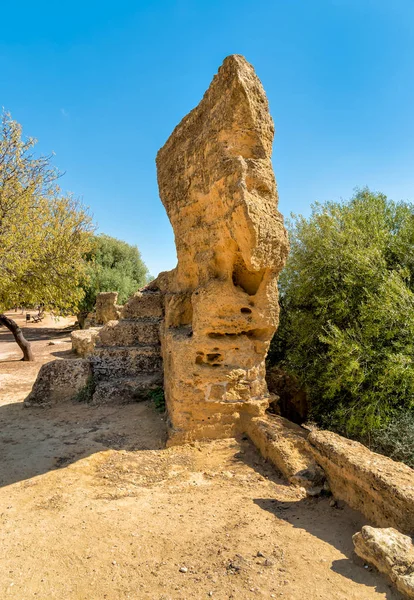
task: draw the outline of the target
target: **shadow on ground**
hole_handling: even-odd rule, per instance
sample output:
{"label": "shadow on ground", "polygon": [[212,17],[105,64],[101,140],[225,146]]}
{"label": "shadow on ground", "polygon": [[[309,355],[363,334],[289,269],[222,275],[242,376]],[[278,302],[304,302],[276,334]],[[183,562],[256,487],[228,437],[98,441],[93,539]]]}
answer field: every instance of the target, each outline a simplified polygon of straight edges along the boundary
{"label": "shadow on ground", "polygon": [[[34,354],[35,362],[44,362],[44,357],[49,359],[50,351],[47,346],[56,347],[56,352],[52,353],[59,358],[76,358],[77,356],[71,351],[70,334],[75,328],[74,324],[69,326],[60,328],[54,327],[21,327],[24,336],[29,342],[33,343],[32,349]],[[22,353],[15,341],[11,332],[4,327],[0,327],[0,344],[1,348],[0,355],[0,364],[8,363],[9,365],[22,363]]]}
{"label": "shadow on ground", "polygon": [[[21,327],[21,330],[25,338],[29,341],[36,341],[49,340],[67,336],[77,328],[73,325],[61,329],[46,327]],[[4,326],[0,330],[2,334],[1,341],[4,343],[16,343],[12,334]]]}
{"label": "shadow on ground", "polygon": [[[402,600],[402,596],[374,569],[365,567],[364,563],[354,554],[351,536],[344,534],[343,525],[343,510],[353,524],[355,532],[359,531],[363,525],[370,524],[362,515],[345,506],[341,508],[330,507],[329,498],[306,498],[298,502],[280,502],[273,499],[261,498],[254,500],[255,504],[274,515],[278,519],[282,519],[296,528],[304,530],[339,550],[346,558],[332,562],[331,570],[340,575],[357,583],[375,588],[376,592],[384,594],[388,600]],[[324,516],[328,511],[331,517],[328,521]]]}
{"label": "shadow on ground", "polygon": [[166,432],[164,420],[150,402],[145,402],[122,406],[100,407],[91,407],[85,404],[64,404],[45,409],[39,408],[23,408],[23,402],[0,405],[0,488],[65,466],[90,455],[107,449],[144,450],[153,450],[165,447]]}

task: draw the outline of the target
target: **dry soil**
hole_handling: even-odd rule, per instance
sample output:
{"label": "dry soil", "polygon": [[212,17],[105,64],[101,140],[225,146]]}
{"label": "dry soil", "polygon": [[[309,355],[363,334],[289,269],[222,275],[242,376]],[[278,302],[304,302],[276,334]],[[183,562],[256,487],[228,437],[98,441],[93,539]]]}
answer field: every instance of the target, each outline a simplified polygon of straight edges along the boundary
{"label": "dry soil", "polygon": [[[20,353],[8,332],[0,328],[0,600],[183,600],[211,598],[215,600],[281,598],[288,600],[318,599],[357,600],[401,598],[378,573],[353,560],[351,536],[367,521],[346,507],[331,508],[329,499],[305,499],[279,476],[272,466],[263,461],[247,439],[225,441],[165,449],[165,422],[149,402],[119,407],[92,407],[67,403],[50,409],[24,409],[22,402],[30,389],[42,362],[72,357],[66,322],[49,320],[24,329],[33,344],[36,363],[19,362]],[[21,324],[24,316],[16,315]]]}

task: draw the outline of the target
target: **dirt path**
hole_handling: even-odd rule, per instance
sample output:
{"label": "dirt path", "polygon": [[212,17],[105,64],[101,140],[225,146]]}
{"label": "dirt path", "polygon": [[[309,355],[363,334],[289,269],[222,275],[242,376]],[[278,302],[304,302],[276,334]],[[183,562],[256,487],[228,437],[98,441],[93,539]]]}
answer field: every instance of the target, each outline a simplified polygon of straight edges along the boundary
{"label": "dirt path", "polygon": [[[33,343],[38,363],[19,363],[6,333],[0,329],[0,598],[22,600],[169,600],[285,598],[289,600],[318,599],[359,600],[400,598],[378,574],[352,561],[352,535],[365,521],[349,509],[330,508],[328,499],[306,500],[277,476],[273,468],[262,460],[247,439],[164,449],[165,423],[148,402],[122,407],[91,408],[84,405],[64,405],[50,409],[23,409],[22,400],[28,392],[41,364],[53,358],[70,357],[67,334],[52,323],[49,328],[33,326]],[[51,337],[60,344],[48,346]]]}

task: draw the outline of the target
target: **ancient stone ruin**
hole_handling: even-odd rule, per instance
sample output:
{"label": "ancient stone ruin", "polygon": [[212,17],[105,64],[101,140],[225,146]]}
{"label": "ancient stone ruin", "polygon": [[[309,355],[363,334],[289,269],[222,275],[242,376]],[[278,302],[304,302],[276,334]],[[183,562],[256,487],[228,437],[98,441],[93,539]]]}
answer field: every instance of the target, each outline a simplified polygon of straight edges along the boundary
{"label": "ancient stone ruin", "polygon": [[114,291],[109,292],[101,292],[97,294],[94,310],[88,313],[82,312],[78,314],[78,321],[81,328],[83,330],[103,325],[110,320],[119,319],[122,306],[117,304],[118,298],[118,292]]}
{"label": "ancient stone ruin", "polygon": [[[32,391],[25,401],[25,406],[52,405],[60,401],[78,399],[87,400],[91,405],[112,404],[123,404],[148,399],[148,393],[162,386],[163,380],[161,350],[159,338],[159,331],[163,313],[161,293],[147,291],[146,293],[138,292],[121,308],[121,319],[107,321],[103,327],[77,331],[72,336],[72,345],[84,359],[53,361],[42,366]],[[64,373],[64,384],[60,382],[59,373]],[[73,370],[73,386],[69,382]]]}
{"label": "ancient stone ruin", "polygon": [[270,341],[278,325],[277,277],[285,262],[288,246],[282,219],[277,210],[277,190],[271,162],[274,128],[264,90],[252,67],[242,56],[227,57],[199,105],[182,120],[158,154],[157,164],[160,195],[174,230],[179,265],[172,272],[162,274],[152,285],[165,293],[165,318],[161,331],[165,392],[170,423],[170,441],[179,443],[191,440],[233,436],[244,428],[243,415],[262,415],[270,402],[265,379],[265,359]]}
{"label": "ancient stone ruin", "polygon": [[[159,191],[175,233],[178,261],[176,269],[162,273],[150,285],[135,294],[123,307],[116,306],[116,296],[109,294],[97,301],[96,313],[102,325],[86,337],[79,331],[74,346],[83,358],[44,364],[25,405],[45,405],[81,398],[93,404],[134,402],[148,398],[152,391],[164,386],[169,426],[169,444],[229,437],[245,432],[261,452],[292,483],[301,487],[308,496],[332,492],[336,499],[345,501],[379,527],[393,527],[410,536],[414,535],[414,474],[412,469],[331,432],[306,429],[277,416],[265,413],[271,399],[265,380],[265,358],[278,322],[277,278],[287,257],[288,244],[282,219],[277,210],[277,191],[270,158],[274,131],[265,93],[251,65],[242,57],[237,55],[226,58],[199,105],[181,121],[157,156]],[[365,529],[354,538],[358,554],[382,569],[407,596],[414,597],[411,564],[413,550],[409,539],[395,531]]]}
{"label": "ancient stone ruin", "polygon": [[[263,415],[270,399],[265,379],[265,359],[270,342],[278,323],[277,277],[285,262],[288,245],[282,219],[277,210],[277,194],[271,159],[274,130],[264,90],[252,67],[243,57],[235,55],[226,59],[199,105],[179,124],[157,156],[158,179],[161,198],[174,230],[178,259],[178,266],[170,273],[162,273],[147,289],[136,295],[122,308],[120,321],[115,293],[99,294],[96,306],[96,321],[107,323],[90,341],[81,333],[74,335],[74,347],[91,363],[94,382],[92,403],[122,402],[139,399],[141,390],[162,384],[161,355],[163,360],[164,387],[170,426],[170,444],[194,440],[228,437],[247,429],[243,419]],[[36,403],[36,393],[31,393],[30,403]],[[47,403],[48,399],[44,397],[39,402]]]}

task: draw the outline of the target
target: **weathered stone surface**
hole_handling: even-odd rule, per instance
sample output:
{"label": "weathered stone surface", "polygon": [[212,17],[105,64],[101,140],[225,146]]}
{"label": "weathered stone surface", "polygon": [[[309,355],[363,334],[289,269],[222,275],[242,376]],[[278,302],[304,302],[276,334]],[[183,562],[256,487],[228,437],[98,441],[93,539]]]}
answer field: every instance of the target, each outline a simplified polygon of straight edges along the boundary
{"label": "weathered stone surface", "polygon": [[98,381],[93,396],[91,405],[115,404],[124,404],[142,401],[149,399],[149,392],[163,386],[163,375],[161,370],[151,374],[144,374],[140,376],[129,378],[124,377],[117,379],[113,379],[102,381]]}
{"label": "weathered stone surface", "polygon": [[158,348],[151,346],[147,346],[131,347],[128,346],[124,347],[96,347],[94,352],[90,359],[92,363],[93,367],[94,376],[96,380],[126,377],[127,378],[139,375],[153,373],[162,370],[162,360]]}
{"label": "weathered stone surface", "polygon": [[[235,55],[226,59],[200,104],[182,120],[156,158],[160,195],[174,229],[178,260],[177,268],[169,273],[162,273],[150,287],[165,292],[165,321],[161,336],[167,405],[171,424],[171,444],[195,439],[228,437],[241,430],[240,414],[263,414],[269,400],[265,377],[265,357],[278,321],[277,277],[284,264],[287,253],[287,239],[281,216],[277,210],[277,190],[271,163],[271,154],[274,129],[265,93],[252,67],[243,57]],[[124,318],[130,309],[124,309]]]}
{"label": "weathered stone surface", "polygon": [[[123,404],[147,399],[150,391],[163,386],[162,361],[159,334],[160,321],[163,315],[163,295],[158,291],[144,289],[133,296],[125,307],[126,319],[110,320],[104,326],[72,332],[72,348],[83,356],[88,356],[88,367],[91,378],[87,390],[91,404]],[[54,401],[61,401],[72,395],[66,390],[65,375],[60,372],[55,373],[57,382],[50,381],[50,386],[54,396]],[[100,318],[104,320],[111,316],[108,307],[115,307],[117,314],[119,308],[116,304],[117,293],[105,293],[97,296],[97,307],[104,307],[107,313],[102,309]],[[39,392],[35,388],[27,403],[32,406],[36,403],[48,404],[52,403],[48,394],[43,392],[43,387],[49,385],[45,380],[49,375],[48,369],[40,374],[41,391],[46,400],[39,399]],[[71,361],[61,361],[69,370]]]}
{"label": "weathered stone surface", "polygon": [[269,459],[276,467],[291,483],[312,491],[321,491],[325,478],[323,471],[316,463],[307,439],[309,432],[284,418],[274,415],[266,415],[262,417],[254,417],[245,420],[245,431],[260,451],[264,458]]}
{"label": "weathered stone surface", "polygon": [[149,319],[143,320],[131,320],[109,321],[100,331],[97,344],[101,346],[135,346],[141,344],[149,345],[150,344],[159,344],[159,319]]}
{"label": "weathered stone surface", "polygon": [[160,292],[154,291],[140,291],[132,296],[123,307],[121,314],[122,319],[150,318],[163,318],[163,296]]}
{"label": "weathered stone surface", "polygon": [[353,536],[353,540],[356,554],[366,562],[374,566],[381,572],[388,576],[391,581],[397,588],[400,592],[408,598],[414,599],[414,546],[411,538],[392,528],[377,529],[369,526],[364,526],[361,531]]}
{"label": "weathered stone surface", "polygon": [[84,319],[82,325],[80,321],[80,325],[83,330],[84,329],[88,329],[97,327],[98,325],[96,318],[96,312],[93,311],[88,313]]}
{"label": "weathered stone surface", "polygon": [[375,524],[381,527],[394,527],[406,534],[414,535],[414,470],[405,465],[373,452],[361,444],[347,439],[331,432],[314,430],[310,433],[308,440],[316,461],[324,470],[330,485],[331,490],[335,497],[343,500],[353,508],[359,511]]}
{"label": "weathered stone surface", "polygon": [[82,357],[87,357],[93,352],[98,334],[99,334],[100,328],[95,327],[95,328],[86,329],[73,331],[71,334],[72,350]]}
{"label": "weathered stone surface", "polygon": [[95,319],[97,324],[105,324],[109,321],[119,319],[120,313],[120,308],[117,304],[118,292],[102,292],[96,295],[95,315]]}
{"label": "weathered stone surface", "polygon": [[26,406],[49,406],[58,403],[73,400],[88,384],[92,375],[91,367],[88,360],[84,359],[75,359],[73,360],[56,360],[42,365],[35,383],[31,392],[24,402]]}

